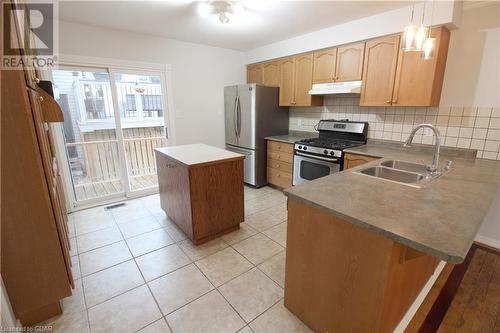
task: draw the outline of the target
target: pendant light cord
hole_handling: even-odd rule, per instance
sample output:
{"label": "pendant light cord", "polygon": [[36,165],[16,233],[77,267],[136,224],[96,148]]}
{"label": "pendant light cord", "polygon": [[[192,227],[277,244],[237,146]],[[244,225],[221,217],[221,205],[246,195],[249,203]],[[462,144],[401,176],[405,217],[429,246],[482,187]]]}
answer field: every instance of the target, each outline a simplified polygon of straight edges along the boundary
{"label": "pendant light cord", "polygon": [[413,23],[414,15],[415,3],[416,2],[414,2],[413,1],[411,14],[410,25],[414,24]]}
{"label": "pendant light cord", "polygon": [[421,25],[424,26],[425,13],[426,7],[426,2],[428,1],[424,0],[423,4],[423,8],[422,17]]}
{"label": "pendant light cord", "polygon": [[430,19],[430,23],[428,32],[428,36],[429,38],[431,37],[431,33],[433,21],[434,9],[435,4],[435,0],[432,0],[431,15]]}

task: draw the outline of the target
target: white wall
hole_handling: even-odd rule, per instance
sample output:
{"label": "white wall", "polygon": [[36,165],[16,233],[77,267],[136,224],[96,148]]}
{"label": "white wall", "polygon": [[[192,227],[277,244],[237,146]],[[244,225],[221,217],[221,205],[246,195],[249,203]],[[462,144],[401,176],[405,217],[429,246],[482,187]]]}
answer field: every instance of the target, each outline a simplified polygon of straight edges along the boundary
{"label": "white wall", "polygon": [[59,26],[60,50],[61,54],[120,59],[136,61],[172,64],[172,78],[175,118],[176,144],[183,144],[199,142],[224,147],[224,126],[223,87],[229,85],[245,82],[244,53],[236,51],[139,34],[67,22],[62,21]]}
{"label": "white wall", "polygon": [[483,107],[500,106],[500,1],[485,6],[464,10],[459,29],[452,31],[446,68],[445,77],[441,99],[441,106],[470,106]]}
{"label": "white wall", "polygon": [[[264,46],[251,50],[246,53],[246,63],[253,63],[319,49],[358,41],[401,32],[405,26],[409,23],[412,7],[409,6],[356,20],[309,33]],[[454,27],[460,23],[461,2],[445,1],[436,1],[432,19],[433,24]],[[415,5],[414,23],[420,22],[424,8],[422,4]],[[432,9],[432,5],[427,5],[425,9],[425,23],[430,25],[430,20]]]}

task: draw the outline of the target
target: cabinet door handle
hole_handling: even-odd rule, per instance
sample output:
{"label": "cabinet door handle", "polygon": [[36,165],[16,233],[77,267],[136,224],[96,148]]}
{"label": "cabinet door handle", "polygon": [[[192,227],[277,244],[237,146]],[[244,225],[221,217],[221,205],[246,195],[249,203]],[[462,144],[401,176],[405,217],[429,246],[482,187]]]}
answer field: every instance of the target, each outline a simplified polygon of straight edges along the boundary
{"label": "cabinet door handle", "polygon": [[44,100],[43,96],[39,96],[38,98],[40,102],[43,102]]}
{"label": "cabinet door handle", "polygon": [[392,100],[391,103],[393,104],[397,104],[397,100]]}
{"label": "cabinet door handle", "polygon": [[388,100],[384,102],[387,104],[391,104],[391,100]]}

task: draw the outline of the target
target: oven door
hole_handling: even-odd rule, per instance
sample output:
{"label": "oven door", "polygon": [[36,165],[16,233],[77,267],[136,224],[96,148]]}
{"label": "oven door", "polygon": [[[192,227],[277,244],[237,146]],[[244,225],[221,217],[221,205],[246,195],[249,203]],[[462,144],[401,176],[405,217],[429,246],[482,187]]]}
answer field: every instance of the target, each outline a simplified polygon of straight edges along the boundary
{"label": "oven door", "polygon": [[321,157],[315,157],[307,156],[297,152],[295,152],[294,157],[293,180],[293,186],[309,181],[335,173],[340,171],[340,161],[337,159],[332,159]]}

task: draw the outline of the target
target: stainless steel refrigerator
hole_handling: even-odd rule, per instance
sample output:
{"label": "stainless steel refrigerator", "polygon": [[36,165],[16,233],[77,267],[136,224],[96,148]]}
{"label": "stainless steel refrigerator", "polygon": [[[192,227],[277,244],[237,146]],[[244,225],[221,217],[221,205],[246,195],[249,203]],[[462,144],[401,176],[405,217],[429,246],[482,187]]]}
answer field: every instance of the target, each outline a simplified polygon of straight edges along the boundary
{"label": "stainless steel refrigerator", "polygon": [[235,152],[245,155],[244,166],[244,182],[257,187],[267,184],[266,175],[266,143],[264,137],[288,134],[289,122],[288,108],[279,106],[279,88],[252,84],[239,85],[224,87],[226,149]]}

